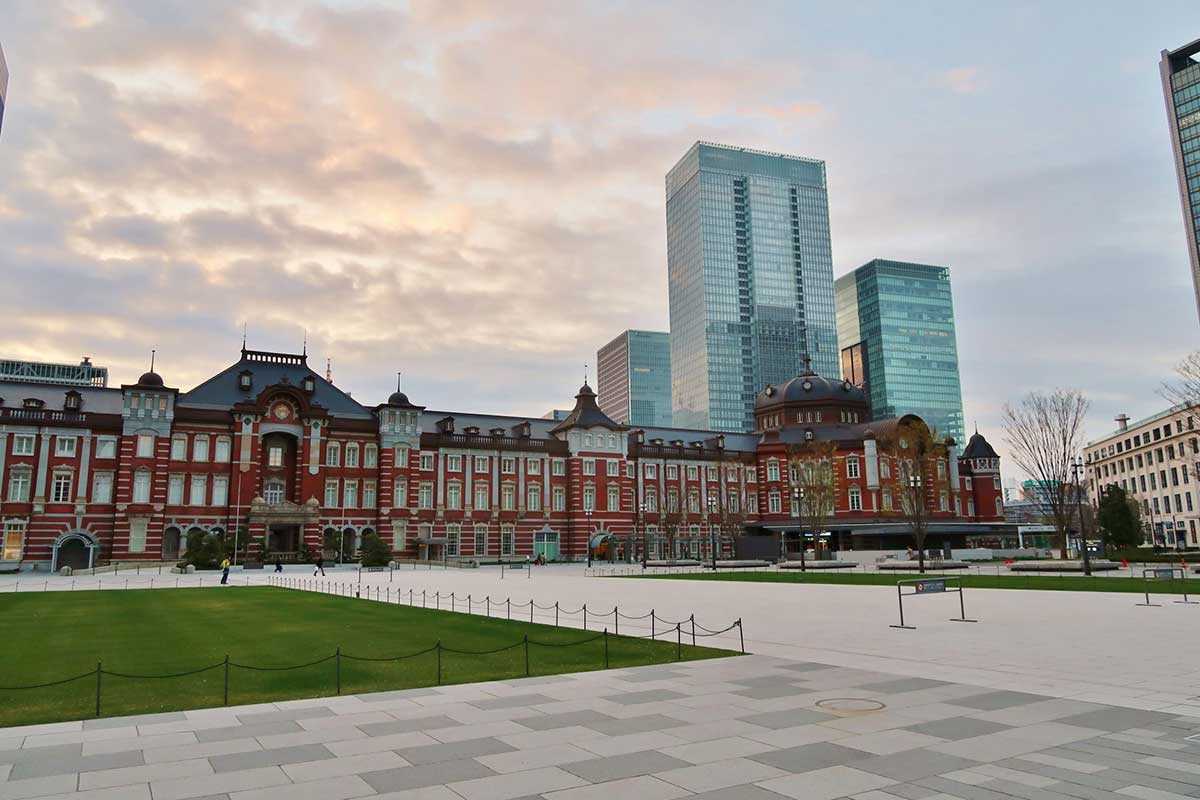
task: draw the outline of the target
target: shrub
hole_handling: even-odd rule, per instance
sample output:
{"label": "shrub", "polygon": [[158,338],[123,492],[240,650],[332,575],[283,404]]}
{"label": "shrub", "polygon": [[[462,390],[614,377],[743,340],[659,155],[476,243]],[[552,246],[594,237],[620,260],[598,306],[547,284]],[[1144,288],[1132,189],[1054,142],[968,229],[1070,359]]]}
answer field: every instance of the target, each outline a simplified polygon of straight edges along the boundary
{"label": "shrub", "polygon": [[194,531],[188,534],[186,550],[184,554],[185,562],[194,566],[198,569],[216,569],[225,555],[223,543],[220,537],[199,531]]}
{"label": "shrub", "polygon": [[378,535],[372,533],[367,535],[363,539],[361,549],[361,562],[363,566],[371,567],[380,566],[387,566],[392,557],[391,549],[386,545]]}

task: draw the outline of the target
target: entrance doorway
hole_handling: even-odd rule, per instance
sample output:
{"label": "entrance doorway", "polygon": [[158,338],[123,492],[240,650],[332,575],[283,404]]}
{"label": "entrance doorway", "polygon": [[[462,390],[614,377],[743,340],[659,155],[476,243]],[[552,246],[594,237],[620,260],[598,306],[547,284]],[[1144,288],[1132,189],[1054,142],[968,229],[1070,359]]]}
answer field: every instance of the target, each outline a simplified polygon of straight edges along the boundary
{"label": "entrance doorway", "polygon": [[87,569],[90,565],[90,553],[87,545],[80,537],[74,536],[63,541],[59,546],[56,564],[56,568],[60,569],[65,566],[70,567],[74,570]]}
{"label": "entrance doorway", "polygon": [[164,531],[162,547],[162,557],[164,561],[169,561],[178,559],[180,555],[181,539],[181,533],[179,529],[175,527],[169,527]]}
{"label": "entrance doorway", "polygon": [[278,555],[291,554],[298,554],[300,549],[300,530],[298,525],[282,525],[272,524],[270,528],[268,540],[270,553]]}
{"label": "entrance doorway", "polygon": [[534,553],[535,557],[541,555],[548,561],[557,560],[559,556],[559,537],[558,532],[544,529],[534,533]]}

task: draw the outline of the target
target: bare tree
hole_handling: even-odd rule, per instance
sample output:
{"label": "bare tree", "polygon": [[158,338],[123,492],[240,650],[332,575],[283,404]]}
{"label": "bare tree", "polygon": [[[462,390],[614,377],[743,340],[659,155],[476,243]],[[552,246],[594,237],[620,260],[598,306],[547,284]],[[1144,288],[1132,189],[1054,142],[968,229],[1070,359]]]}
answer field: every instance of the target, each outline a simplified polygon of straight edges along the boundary
{"label": "bare tree", "polygon": [[665,506],[665,511],[659,516],[661,533],[667,542],[669,550],[668,558],[674,558],[678,552],[677,545],[678,538],[686,526],[686,518],[680,507],[679,495],[673,491],[668,491]]}
{"label": "bare tree", "polygon": [[[1161,393],[1179,413],[1190,432],[1196,428],[1200,417],[1200,350],[1190,354],[1176,366],[1175,370],[1178,380],[1174,383],[1164,384]],[[1191,465],[1190,472],[1200,482],[1200,461]],[[1154,541],[1152,536],[1150,541]]]}
{"label": "bare tree", "polygon": [[837,448],[835,442],[827,441],[806,440],[790,444],[787,449],[789,479],[794,497],[798,492],[799,500],[801,562],[803,566],[806,547],[804,529],[806,524],[817,537],[824,529],[836,506],[837,484],[834,463]]}
{"label": "bare tree", "polygon": [[895,486],[899,502],[899,512],[909,528],[918,556],[918,571],[924,574],[926,541],[933,508],[933,498],[938,497],[949,479],[939,470],[930,468],[947,452],[936,431],[919,420],[909,420],[898,425],[894,434],[879,441],[880,447],[896,461]]}
{"label": "bare tree", "polygon": [[1005,403],[1002,413],[1006,442],[1014,463],[1034,479],[1036,492],[1060,538],[1061,558],[1067,559],[1067,539],[1075,509],[1074,500],[1069,490],[1071,465],[1082,449],[1083,422],[1091,403],[1080,391],[1073,389],[1057,389],[1050,393],[1029,392],[1016,407]]}

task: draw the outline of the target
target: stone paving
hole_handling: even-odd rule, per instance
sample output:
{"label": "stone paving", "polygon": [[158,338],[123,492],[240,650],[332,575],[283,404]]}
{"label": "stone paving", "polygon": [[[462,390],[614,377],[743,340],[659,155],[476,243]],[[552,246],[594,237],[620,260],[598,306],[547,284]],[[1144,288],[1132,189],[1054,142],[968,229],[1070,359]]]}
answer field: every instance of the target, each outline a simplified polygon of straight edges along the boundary
{"label": "stone paving", "polygon": [[0,800],[43,798],[158,800],[291,800],[371,797],[392,800],[610,800],[614,798],[744,800],[855,798],[859,800],[1106,800],[1164,800],[1200,796],[1200,744],[1186,738],[1200,733],[1200,718],[805,661],[751,656],[604,672],[46,725],[0,730]]}

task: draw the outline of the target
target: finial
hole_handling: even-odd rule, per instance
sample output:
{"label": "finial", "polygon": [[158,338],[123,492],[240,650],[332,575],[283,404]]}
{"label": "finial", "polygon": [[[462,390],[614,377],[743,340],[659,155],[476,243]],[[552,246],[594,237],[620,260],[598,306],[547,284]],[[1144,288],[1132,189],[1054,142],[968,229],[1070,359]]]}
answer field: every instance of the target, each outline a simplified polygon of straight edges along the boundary
{"label": "finial", "polygon": [[245,320],[243,323],[243,337],[242,350],[245,352],[247,343],[247,323]]}
{"label": "finial", "polygon": [[402,378],[402,372],[397,371],[397,392],[401,392]]}
{"label": "finial", "polygon": [[974,423],[974,430],[975,434],[978,434],[978,427],[977,418]]}
{"label": "finial", "polygon": [[151,353],[150,372],[153,372],[155,363],[156,350],[152,349]]}
{"label": "finial", "polygon": [[306,358],[307,354],[307,330],[305,327],[303,334],[303,344],[302,353]]}
{"label": "finial", "polygon": [[811,367],[811,359],[809,354],[807,350],[805,350],[803,358],[804,362],[804,374],[809,375],[813,374]]}
{"label": "finial", "polygon": [[331,365],[331,359],[327,357],[327,365],[325,378],[328,383],[332,384],[333,382],[332,372]]}
{"label": "finial", "polygon": [[585,361],[584,370],[584,384],[586,385],[588,382],[588,365]]}

